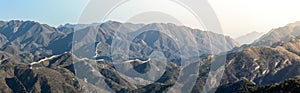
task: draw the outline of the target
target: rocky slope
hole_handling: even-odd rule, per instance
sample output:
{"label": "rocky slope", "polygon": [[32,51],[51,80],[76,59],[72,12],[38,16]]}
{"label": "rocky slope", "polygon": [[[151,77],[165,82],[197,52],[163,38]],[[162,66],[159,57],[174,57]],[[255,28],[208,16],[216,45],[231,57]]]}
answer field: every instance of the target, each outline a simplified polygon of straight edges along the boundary
{"label": "rocky slope", "polygon": [[[221,80],[220,87],[216,92],[221,92],[230,93],[235,92],[239,93],[242,91],[248,91],[248,88],[255,88],[255,91],[259,91],[268,90],[268,88],[260,88],[256,88],[257,86],[262,86],[266,85],[279,83],[285,81],[286,79],[298,77],[300,74],[299,70],[300,66],[300,57],[299,53],[300,45],[300,37],[296,37],[288,42],[280,42],[276,43],[271,46],[256,46],[240,47],[240,49],[236,49],[228,52],[229,53],[214,56],[209,59],[201,61],[201,63],[207,63],[200,66],[199,72],[199,76],[195,86],[194,85],[193,92],[202,91],[204,87],[205,83],[209,83],[211,81],[205,81],[208,77],[208,72],[215,68],[211,68],[219,65],[211,66],[213,62],[220,62],[222,61],[217,61],[218,57],[226,56],[226,61],[224,73]],[[285,83],[285,88],[292,87],[294,86],[289,86],[289,83]],[[287,91],[287,90],[281,88],[283,93]],[[223,70],[212,70],[217,72]],[[271,89],[274,90],[274,88]],[[298,91],[297,90],[292,91]]]}
{"label": "rocky slope", "polygon": [[[46,93],[53,92],[61,93],[64,92],[75,92],[79,93],[83,92],[79,85],[79,83],[72,69],[72,62],[69,54],[64,54],[60,56],[54,56],[50,58],[41,59],[39,62],[34,62],[32,57],[30,60],[30,54],[11,54],[6,52],[2,52],[1,55],[2,55],[2,59],[0,65],[0,70],[1,74],[0,79],[0,84],[1,82],[0,88],[1,92],[10,93],[27,93],[48,92]],[[27,60],[22,59],[27,57]],[[14,50],[17,51],[19,50]]]}
{"label": "rocky slope", "polygon": [[[272,47],[266,46],[254,46],[246,48],[239,49],[231,51],[227,54],[225,69],[224,74],[221,81],[221,86],[216,92],[222,92],[230,93],[234,92],[238,93],[248,91],[256,93],[260,91],[261,92],[271,91],[278,90],[274,87],[280,87],[281,92],[293,91],[297,91],[297,89],[293,90],[289,90],[283,89],[281,85],[288,89],[295,87],[289,85],[294,83],[294,81],[289,82],[284,80],[291,78],[299,77],[300,73],[299,71],[300,65],[300,57],[299,53],[300,45],[300,37],[295,37],[295,38],[285,43],[279,42],[270,46]],[[276,84],[284,81],[286,82],[283,84]],[[268,85],[264,87],[260,87],[258,86]],[[270,84],[274,84],[276,85],[269,85]],[[218,55],[221,56],[223,55]]]}

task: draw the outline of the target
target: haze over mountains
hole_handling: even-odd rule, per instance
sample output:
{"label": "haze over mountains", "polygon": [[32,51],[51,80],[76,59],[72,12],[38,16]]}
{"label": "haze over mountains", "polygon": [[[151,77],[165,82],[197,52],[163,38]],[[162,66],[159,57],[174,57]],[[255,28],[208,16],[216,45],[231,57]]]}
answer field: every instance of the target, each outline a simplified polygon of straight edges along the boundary
{"label": "haze over mountains", "polygon": [[253,31],[255,32],[248,33],[239,37],[235,39],[238,43],[242,45],[243,44],[249,44],[253,43],[256,39],[260,38],[264,33],[263,32],[259,32]]}
{"label": "haze over mountains", "polygon": [[298,36],[299,34],[300,36],[300,22],[298,21],[299,22],[291,23],[283,27],[281,27],[273,29],[269,32],[261,37],[252,44],[256,45],[267,45],[269,46],[275,43],[280,42],[286,42]]}
{"label": "haze over mountains", "polygon": [[[280,28],[274,29],[257,40],[252,44],[240,46],[230,37],[210,32],[172,24],[155,23],[151,24],[139,24],[123,23],[112,21],[99,24],[69,24],[63,25],[57,28],[31,21],[22,21],[15,20],[7,22],[0,21],[0,45],[1,49],[0,54],[0,92],[28,93],[41,92],[70,92],[74,93],[89,92],[116,92],[120,93],[167,92],[172,87],[184,86],[176,92],[184,92],[189,91],[193,92],[210,91],[224,89],[233,92],[240,92],[234,89],[235,85],[245,86],[241,90],[253,87],[257,85],[265,85],[282,82],[287,79],[297,77],[300,73],[298,69],[300,60],[300,38],[296,36],[299,31],[299,22]],[[206,85],[215,86],[215,77],[209,78],[212,73],[222,73],[225,68],[220,84],[221,88],[214,87],[208,90]],[[224,68],[217,64],[223,56],[226,58]],[[71,52],[74,42],[78,45]],[[135,71],[144,74],[130,74]],[[80,35],[85,35],[81,38],[73,38]],[[189,78],[196,78],[195,81],[189,81]],[[189,82],[195,82],[194,86],[189,85]],[[113,62],[117,59],[122,61],[119,63]],[[124,42],[128,49],[121,46]],[[188,70],[194,67],[199,68],[195,70]],[[275,39],[275,35],[283,38]],[[131,75],[137,78],[127,78]],[[121,55],[128,52],[128,56]],[[119,73],[121,68],[124,73]],[[191,86],[191,88],[186,88],[186,85]],[[290,33],[281,34],[277,34],[286,32]],[[147,73],[154,70],[154,73]],[[162,64],[165,68],[161,68]],[[94,40],[94,42],[87,41]]]}

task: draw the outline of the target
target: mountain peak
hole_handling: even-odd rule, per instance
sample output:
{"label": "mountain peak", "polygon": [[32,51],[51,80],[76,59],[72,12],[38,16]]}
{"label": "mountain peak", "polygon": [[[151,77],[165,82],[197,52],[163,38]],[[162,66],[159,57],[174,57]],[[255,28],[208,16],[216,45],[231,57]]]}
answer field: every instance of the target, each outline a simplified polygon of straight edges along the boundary
{"label": "mountain peak", "polygon": [[293,38],[299,35],[300,35],[300,21],[297,22],[288,24],[282,27],[272,29],[272,30],[258,39],[252,44],[255,45],[266,45],[270,46],[275,43],[278,42],[287,42],[291,40]]}

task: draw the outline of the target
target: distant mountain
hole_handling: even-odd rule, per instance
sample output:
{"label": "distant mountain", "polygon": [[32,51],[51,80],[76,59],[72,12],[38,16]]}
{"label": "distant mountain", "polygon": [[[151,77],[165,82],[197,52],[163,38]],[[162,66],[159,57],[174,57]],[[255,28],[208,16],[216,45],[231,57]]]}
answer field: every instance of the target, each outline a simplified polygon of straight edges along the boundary
{"label": "distant mountain", "polygon": [[[109,55],[114,56],[109,53],[110,48],[115,47],[114,42],[119,40],[123,42],[128,42],[132,45],[140,43],[133,40],[145,32],[152,31],[160,31],[162,35],[154,36],[151,34],[144,34],[143,37],[151,37],[152,39],[163,38],[161,43],[165,45],[157,46],[167,48],[164,50],[171,50],[171,46],[177,46],[177,50],[180,50],[182,55],[189,57],[197,55],[207,54],[207,53],[211,54],[215,54],[231,50],[233,48],[239,45],[231,38],[220,34],[212,33],[214,32],[203,31],[196,29],[192,29],[188,27],[181,26],[177,26],[174,24],[170,24],[156,23],[144,25],[145,24],[118,23],[120,22],[108,21],[110,22],[103,23],[98,26],[91,26],[81,29],[77,30],[74,36],[81,37],[85,37],[85,39],[79,39],[82,40],[92,40],[93,38],[88,37],[97,37],[95,42],[86,43],[88,41],[78,41],[77,44],[80,45],[86,45],[83,47],[76,48],[78,49],[78,53],[87,55],[80,55],[89,58],[91,58],[95,56],[99,58],[107,57]],[[130,52],[132,52],[136,55],[140,54],[140,52],[132,51],[139,47],[131,47]],[[148,40],[144,40],[144,42],[149,44],[152,42],[149,38]],[[96,45],[102,47],[97,47],[97,50],[90,50]],[[150,50],[154,48],[153,46],[146,45],[142,47],[147,46]],[[95,34],[87,34],[87,32],[91,32],[96,30]],[[172,40],[177,43],[168,43],[171,39]],[[91,51],[97,51],[96,54],[91,54]],[[169,40],[164,40],[168,38]],[[87,36],[80,36],[85,35]]]}
{"label": "distant mountain", "polygon": [[[150,24],[146,25],[139,29],[135,32],[129,33],[133,36],[139,34],[144,31],[152,30],[161,31],[166,34],[175,39],[178,40],[177,43],[186,45],[185,46],[185,48],[197,48],[203,53],[211,53],[216,54],[221,52],[228,51],[235,47],[239,46],[239,44],[234,40],[230,37],[219,34],[213,33],[213,32],[198,30],[200,29],[192,29],[188,27],[182,26],[178,26],[174,24],[168,23],[169,24],[157,23],[152,23],[154,24]],[[197,42],[197,45],[193,45],[196,44]]]}
{"label": "distant mountain", "polygon": [[37,56],[42,55],[40,56],[45,56],[54,54],[58,54],[60,53],[55,53],[55,51],[48,50],[47,47],[54,47],[58,49],[59,49],[59,47],[53,46],[49,46],[49,44],[60,39],[64,38],[66,35],[55,28],[45,24],[41,24],[36,22],[30,21],[24,21],[12,20],[14,21],[5,22],[3,23],[5,24],[0,27],[0,33],[4,35],[0,35],[2,40],[1,41],[2,48],[6,47],[10,45],[12,46],[16,46],[19,50],[23,51],[27,51]]}
{"label": "distant mountain", "polygon": [[235,39],[239,44],[250,44],[260,37],[265,33],[261,32],[255,32],[257,31],[249,33],[248,33],[239,37]]}
{"label": "distant mountain", "polygon": [[300,35],[300,22],[294,22],[296,23],[291,23],[283,27],[278,28],[274,29],[273,29],[269,32],[258,39],[252,44],[254,45],[265,45],[270,46],[275,43],[280,42],[286,42],[299,35]]}
{"label": "distant mountain", "polygon": [[[63,25],[57,28],[51,27],[48,25],[35,22],[31,21],[22,21],[15,20],[7,22],[0,22],[0,46],[5,47],[9,45],[15,46],[22,51],[27,51],[35,55],[46,56],[55,54],[59,54],[70,51],[72,44],[73,36],[77,34],[78,35],[86,35],[87,32],[91,32],[87,30],[96,31],[97,35],[96,41],[96,45],[101,42],[107,45],[111,45],[113,39],[118,37],[130,41],[135,38],[131,38],[140,34],[145,31],[149,31],[154,30],[163,32],[169,35],[175,35],[170,37],[170,39],[175,39],[181,41],[176,41],[182,51],[183,50],[196,49],[202,53],[212,53],[214,54],[230,50],[238,45],[234,40],[229,37],[226,37],[223,35],[205,31],[203,31],[182,26],[177,26],[173,24],[167,24],[155,23],[146,25],[144,24],[140,24],[122,23],[113,21],[109,21],[104,23],[98,24],[74,24],[76,25],[69,24]],[[123,32],[119,35],[115,36],[116,32]],[[186,51],[186,54],[193,52],[191,51]],[[90,35],[86,37],[91,37]]]}
{"label": "distant mountain", "polygon": [[[199,55],[210,54],[217,54],[230,50],[239,45],[231,38],[223,35],[182,26],[178,26],[174,24],[164,24],[160,23],[146,24],[140,24],[122,23],[113,21],[97,24],[68,24],[55,28],[45,24],[41,24],[37,22],[29,21],[22,21],[14,20],[7,22],[0,21],[0,85],[0,92],[19,92],[23,93],[32,92],[72,92],[79,93],[83,92],[83,87],[90,91],[97,92],[109,91],[122,92],[161,92],[166,91],[175,84],[180,75],[179,74],[181,70],[187,73],[195,73],[198,71],[188,71],[189,67],[200,65],[199,60],[203,59]],[[127,79],[123,77],[127,73],[123,74],[116,71],[117,65],[113,64],[112,56],[114,56],[114,52],[112,52],[112,48],[119,47],[114,45],[114,40],[118,40],[128,42],[130,55],[128,59],[124,58],[124,63],[128,61],[131,66],[133,66],[135,71],[146,73],[149,69],[153,68],[157,71],[163,71],[157,66],[150,66],[150,63],[164,61],[166,64],[165,71],[161,73],[162,77],[158,78],[155,82],[149,85],[137,85],[131,81],[138,81],[144,83],[150,82],[141,78]],[[190,65],[186,68],[179,67],[183,57],[187,61],[196,63]],[[163,55],[155,55],[160,57],[152,60],[149,59],[151,53],[157,53],[154,51],[161,51]],[[184,84],[188,83],[187,77],[195,77],[193,75],[184,77],[179,83]],[[73,41],[78,41],[74,51],[71,52]],[[148,74],[150,79],[154,78],[155,74]],[[132,71],[125,67],[125,72]],[[145,59],[151,60],[144,63]],[[93,43],[88,40],[95,40]],[[109,86],[102,87],[104,84]],[[75,36],[80,38],[72,38]],[[96,35],[96,38],[91,37]],[[162,57],[165,56],[166,60]]]}
{"label": "distant mountain", "polygon": [[[300,22],[288,25],[271,31],[263,36],[252,44],[239,47],[238,43],[231,38],[223,35],[191,28],[168,23],[139,24],[123,23],[112,21],[96,24],[69,24],[63,25],[57,28],[31,21],[21,21],[16,20],[7,22],[0,21],[0,92],[71,92],[80,93],[87,89],[90,92],[117,92],[121,93],[132,92],[165,92],[176,84],[180,86],[191,83],[188,78],[192,77],[197,78],[191,92],[199,92],[206,88],[206,84],[214,86],[216,79],[207,77],[212,73],[223,73],[217,58],[226,57],[226,61],[225,70],[221,82],[221,87],[215,89],[219,92],[233,92],[249,90],[249,91],[276,90],[275,88],[286,89],[293,87],[286,84],[297,84],[298,80],[287,80],[285,79],[298,77],[300,74],[300,37],[297,35],[299,31]],[[125,77],[133,70],[144,74],[153,68],[157,71],[163,71],[159,67],[149,63],[166,62],[165,70],[159,78],[153,83],[147,85],[150,81],[146,79],[154,79],[158,72],[147,74],[148,78],[144,79],[137,75],[132,78]],[[128,47],[128,51],[118,47],[119,42],[125,43]],[[126,73],[120,73],[117,67],[127,63],[130,64],[121,69]],[[121,63],[115,63],[112,57],[123,59]],[[71,51],[73,41],[78,41],[74,51]],[[193,64],[182,66],[181,61],[191,62]],[[254,32],[247,35],[253,37],[259,34]],[[151,58],[157,51],[161,51],[161,54],[154,55],[157,58]],[[128,52],[128,56],[124,56],[117,55]],[[133,82],[147,83],[145,85],[139,85]],[[199,70],[190,70],[190,69],[199,66]],[[282,84],[268,85],[282,82]],[[250,40],[248,36],[246,40]],[[92,42],[88,40],[96,40]],[[129,69],[132,65],[133,69]],[[179,74],[183,71],[183,75]],[[73,38],[74,36],[80,38]]]}

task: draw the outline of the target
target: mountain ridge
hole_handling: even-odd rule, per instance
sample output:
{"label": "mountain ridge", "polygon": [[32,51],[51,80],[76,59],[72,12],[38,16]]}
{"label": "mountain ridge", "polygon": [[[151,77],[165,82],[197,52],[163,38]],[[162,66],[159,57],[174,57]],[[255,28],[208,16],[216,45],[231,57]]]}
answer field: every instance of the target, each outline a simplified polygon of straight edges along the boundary
{"label": "mountain ridge", "polygon": [[[61,26],[57,28],[31,21],[16,21],[0,22],[0,36],[4,42],[0,52],[3,52],[0,56],[1,61],[0,66],[0,73],[8,73],[0,76],[0,89],[4,92],[83,92],[82,85],[88,90],[97,92],[102,91],[133,92],[145,92],[150,90],[153,92],[166,91],[175,84],[181,70],[178,59],[180,55],[176,52],[169,51],[176,49],[195,49],[195,51],[187,51],[181,52],[181,55],[189,54],[185,59],[197,63],[199,54],[193,52],[204,53],[202,54],[224,52],[238,46],[232,38],[219,34],[207,31],[203,31],[173,24],[152,23],[153,27],[143,28],[146,24],[136,24],[115,22],[111,21],[106,23],[81,25],[77,28],[76,24]],[[130,45],[141,45],[143,46],[132,47],[130,52],[146,56],[147,52],[145,54],[133,51],[142,48],[147,47],[151,50],[163,51],[164,56],[168,59],[166,62],[166,71],[162,73],[163,77],[160,78],[152,84],[148,85],[138,85],[130,82],[138,80],[144,83],[149,82],[145,79],[141,78],[127,79],[123,77],[127,73],[123,74],[118,73],[111,59],[112,55],[111,49],[115,39],[119,40],[131,41]],[[131,63],[135,70],[141,72],[146,73],[149,69],[154,68],[158,71],[163,70],[154,66],[149,66],[149,62],[159,62],[164,60],[154,59],[145,64],[135,63]],[[126,36],[137,31],[141,31],[133,41]],[[78,51],[71,51],[74,41],[78,40],[78,44],[83,46],[77,46]],[[151,33],[151,29],[158,29],[159,33]],[[148,74],[149,78],[153,79],[155,75]],[[180,33],[181,29],[189,33]],[[182,44],[177,48],[175,43]],[[215,40],[209,40],[211,35]],[[125,67],[125,71],[132,71]],[[93,38],[96,42],[90,42]],[[197,46],[203,47],[198,50]],[[195,57],[192,60],[188,57]],[[180,41],[175,41],[177,37]],[[201,45],[196,45],[198,41]],[[82,72],[78,68],[84,69]],[[109,86],[102,87],[104,84]],[[97,33],[88,33],[93,31]],[[223,47],[222,44],[228,44]],[[95,38],[90,36],[98,36]],[[140,67],[148,67],[144,69]],[[149,36],[153,39],[148,39]],[[80,38],[73,38],[77,36]],[[96,60],[89,60],[89,58]]]}
{"label": "mountain ridge", "polygon": [[255,45],[265,45],[270,46],[275,43],[278,42],[288,42],[291,38],[295,38],[296,36],[300,35],[300,21],[298,21],[294,23],[290,23],[282,27],[276,28],[274,28],[270,31],[258,39],[253,42],[252,44]]}
{"label": "mountain ridge", "polygon": [[[74,92],[79,93],[84,92],[83,90],[95,92],[106,91],[123,92],[166,92],[170,88],[178,82],[182,85],[190,83],[184,78],[191,77],[196,77],[195,85],[191,90],[195,92],[203,91],[206,83],[214,87],[214,76],[211,80],[207,80],[210,73],[223,73],[218,63],[211,66],[214,61],[218,62],[219,57],[226,57],[225,69],[220,84],[225,85],[231,83],[237,83],[228,86],[242,86],[245,84],[252,87],[253,83],[256,85],[265,85],[282,82],[288,78],[298,77],[300,73],[300,36],[295,36],[284,42],[280,41],[275,43],[263,45],[244,45],[239,47],[232,38],[224,35],[182,26],[177,26],[173,24],[167,24],[155,23],[146,25],[115,22],[109,22],[100,24],[82,25],[88,27],[76,28],[76,25],[68,25],[57,28],[33,22],[24,22],[12,21],[9,25],[0,21],[0,36],[4,42],[0,52],[0,92]],[[131,71],[135,71],[145,73],[154,68],[158,71],[163,70],[155,66],[149,64],[164,61],[163,58],[159,59],[151,58],[151,53],[158,53],[154,51],[160,51],[163,53],[155,55],[161,57],[166,57],[166,70],[162,73],[162,77],[148,85],[139,85],[132,82],[137,81],[141,83],[150,83],[148,80],[137,75],[132,79],[125,76]],[[113,49],[120,47],[112,44],[125,41],[129,46],[129,58],[117,55],[127,52],[119,51],[115,55]],[[125,61],[130,61],[128,66],[124,66],[124,71],[128,73],[119,73],[117,67],[127,63]],[[79,41],[75,51],[71,51],[73,44],[72,40]],[[124,59],[120,63],[116,64],[112,57],[119,57]],[[179,59],[192,63],[181,67]],[[200,69],[193,72],[188,70],[198,65]],[[156,75],[147,74],[148,79],[153,79]],[[191,51],[178,52],[174,50],[188,50],[190,49],[196,49]],[[180,71],[184,72],[185,77],[180,78]],[[1,35],[2,31],[11,32]],[[296,24],[295,26],[291,26],[292,29],[297,28]],[[134,69],[128,69],[132,65]],[[96,39],[95,42],[88,41]],[[77,34],[79,38],[74,38]],[[97,33],[88,33],[93,31]],[[92,36],[97,36],[95,39]],[[203,53],[201,55],[196,53]],[[181,79],[177,82],[178,78]],[[145,56],[146,58],[140,57]]]}

